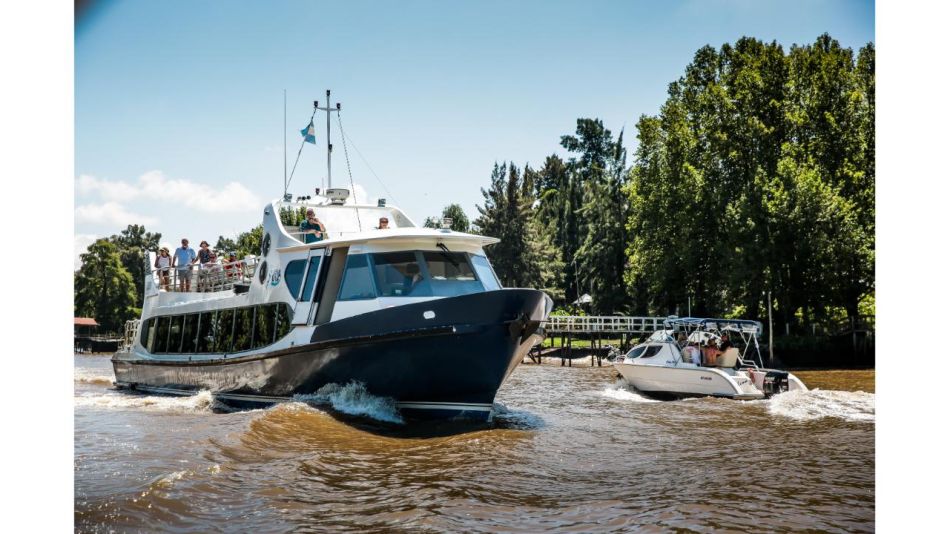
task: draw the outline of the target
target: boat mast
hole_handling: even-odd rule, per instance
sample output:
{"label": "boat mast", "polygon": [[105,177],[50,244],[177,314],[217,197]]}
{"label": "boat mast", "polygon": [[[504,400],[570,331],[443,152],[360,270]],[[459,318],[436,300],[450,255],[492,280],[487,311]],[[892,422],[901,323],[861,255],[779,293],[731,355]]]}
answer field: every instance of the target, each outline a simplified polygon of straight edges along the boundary
{"label": "boat mast", "polygon": [[331,158],[333,145],[330,141],[330,114],[335,111],[335,112],[339,113],[341,107],[340,103],[336,103],[335,109],[330,107],[330,96],[331,92],[328,88],[326,91],[326,107],[319,107],[319,101],[314,101],[314,107],[318,110],[325,111],[327,115],[327,185],[326,189],[332,188],[331,171]]}

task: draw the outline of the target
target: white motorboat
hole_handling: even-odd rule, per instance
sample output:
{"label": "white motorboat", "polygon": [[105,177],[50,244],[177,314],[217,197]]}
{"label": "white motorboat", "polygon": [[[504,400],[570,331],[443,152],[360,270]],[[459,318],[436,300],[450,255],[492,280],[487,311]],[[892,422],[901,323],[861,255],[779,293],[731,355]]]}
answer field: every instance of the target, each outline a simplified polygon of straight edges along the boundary
{"label": "white motorboat", "polygon": [[[632,348],[625,356],[613,364],[627,382],[639,391],[647,395],[660,398],[673,398],[711,396],[744,400],[763,399],[785,391],[808,390],[802,381],[788,371],[767,368],[763,366],[757,338],[762,329],[758,321],[705,318],[672,318],[665,321],[664,330],[657,331],[646,341]],[[707,346],[711,340],[718,348],[722,343],[724,333],[733,339],[714,361],[703,362],[699,347]]]}

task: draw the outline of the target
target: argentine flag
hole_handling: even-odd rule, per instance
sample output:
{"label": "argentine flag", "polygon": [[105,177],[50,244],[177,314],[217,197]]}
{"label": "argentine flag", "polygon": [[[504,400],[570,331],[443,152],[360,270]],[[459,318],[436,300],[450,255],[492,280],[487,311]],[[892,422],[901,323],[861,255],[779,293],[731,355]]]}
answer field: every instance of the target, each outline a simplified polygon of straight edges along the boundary
{"label": "argentine flag", "polygon": [[308,142],[315,145],[315,136],[314,125],[312,120],[307,127],[301,130],[301,134],[304,138],[305,142]]}

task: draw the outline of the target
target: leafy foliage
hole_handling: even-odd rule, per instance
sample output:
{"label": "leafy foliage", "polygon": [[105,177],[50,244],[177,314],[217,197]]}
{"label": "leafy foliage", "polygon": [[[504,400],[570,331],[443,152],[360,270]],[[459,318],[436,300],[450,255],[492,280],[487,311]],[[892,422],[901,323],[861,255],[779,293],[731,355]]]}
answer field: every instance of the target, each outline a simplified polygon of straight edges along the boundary
{"label": "leafy foliage", "polygon": [[87,252],[81,255],[82,266],[74,275],[74,312],[76,316],[94,317],[104,331],[121,332],[126,320],[135,318],[139,311],[134,307],[136,302],[136,293],[131,274],[123,265],[119,247],[108,239],[99,239],[90,246]]}

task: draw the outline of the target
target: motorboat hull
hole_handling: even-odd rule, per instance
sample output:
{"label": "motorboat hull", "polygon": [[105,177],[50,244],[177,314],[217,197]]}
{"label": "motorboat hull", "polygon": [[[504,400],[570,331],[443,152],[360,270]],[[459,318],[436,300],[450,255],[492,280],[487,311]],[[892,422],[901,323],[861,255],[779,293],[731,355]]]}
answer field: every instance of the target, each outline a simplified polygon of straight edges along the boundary
{"label": "motorboat hull", "polygon": [[614,366],[627,382],[639,391],[660,398],[674,398],[707,396],[722,397],[740,400],[749,400],[760,399],[765,396],[763,391],[740,387],[735,378],[718,368],[708,367],[671,367],[656,365],[641,365],[625,363],[618,363]]}
{"label": "motorboat hull", "polygon": [[152,393],[191,394],[208,389],[217,399],[235,405],[263,405],[304,398],[329,384],[361,383],[372,395],[394,399],[405,418],[490,420],[495,393],[533,345],[540,341],[538,329],[550,306],[545,295],[538,290],[506,289],[427,301],[374,311],[318,326],[309,343],[262,354],[187,361],[183,358],[161,360],[154,356],[118,355],[113,361],[117,386]]}

